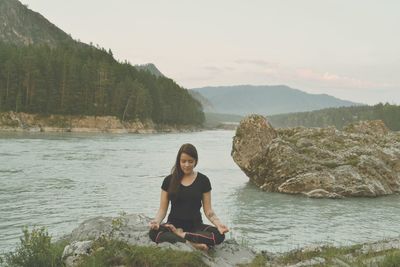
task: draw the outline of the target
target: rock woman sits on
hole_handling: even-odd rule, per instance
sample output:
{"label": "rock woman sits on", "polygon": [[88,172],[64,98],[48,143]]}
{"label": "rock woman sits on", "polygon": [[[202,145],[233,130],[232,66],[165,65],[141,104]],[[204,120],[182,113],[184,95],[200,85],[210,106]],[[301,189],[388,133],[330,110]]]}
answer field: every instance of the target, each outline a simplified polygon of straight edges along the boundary
{"label": "rock woman sits on", "polygon": [[[160,207],[154,219],[149,223],[150,229],[149,235],[152,240],[157,243],[166,242],[174,243],[179,242],[189,243],[198,249],[205,250],[216,245],[221,243],[225,237],[225,233],[229,231],[228,227],[222,224],[212,209],[211,204],[211,185],[208,177],[201,173],[193,170],[198,162],[198,156],[196,148],[190,144],[183,144],[179,150],[177,155],[175,164],[172,170],[172,174],[165,177],[161,187]],[[208,219],[214,226],[208,225],[203,223],[200,211],[202,205],[204,213]],[[171,202],[171,210],[166,224],[161,224],[167,213],[169,202]]]}

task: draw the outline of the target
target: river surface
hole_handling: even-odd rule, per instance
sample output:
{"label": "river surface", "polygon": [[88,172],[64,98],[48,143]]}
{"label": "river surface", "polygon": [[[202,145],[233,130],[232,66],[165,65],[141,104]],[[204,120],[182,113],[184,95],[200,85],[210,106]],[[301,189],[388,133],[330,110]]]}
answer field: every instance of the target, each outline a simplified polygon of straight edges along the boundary
{"label": "river surface", "polygon": [[299,196],[263,192],[248,182],[248,179],[233,161],[230,155],[233,131],[205,131],[192,133],[135,135],[131,134],[23,133],[0,133],[0,253],[12,250],[19,242],[23,227],[46,226],[55,239],[68,233],[84,220],[96,216],[116,216],[122,212],[133,213],[143,213],[152,218],[158,209],[160,188],[163,179],[170,171],[180,145],[188,142],[194,144],[199,150],[199,163],[196,169],[209,177],[212,184],[212,199],[214,211],[231,230],[227,235],[258,250],[281,252],[309,245],[325,243],[336,245],[348,245],[356,243],[400,236],[400,195],[376,198],[357,198],[337,200],[319,199],[311,199]]}

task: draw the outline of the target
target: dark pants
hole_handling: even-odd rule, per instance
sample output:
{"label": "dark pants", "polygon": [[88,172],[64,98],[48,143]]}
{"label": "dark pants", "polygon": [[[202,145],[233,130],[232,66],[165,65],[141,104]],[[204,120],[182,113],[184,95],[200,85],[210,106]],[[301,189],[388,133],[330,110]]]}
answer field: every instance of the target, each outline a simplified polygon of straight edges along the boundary
{"label": "dark pants", "polygon": [[149,235],[152,241],[157,243],[166,242],[174,243],[179,242],[184,242],[189,241],[195,243],[201,243],[205,244],[210,247],[222,243],[225,238],[225,234],[220,234],[217,228],[213,226],[204,224],[202,222],[194,223],[188,223],[184,221],[175,220],[167,223],[173,225],[177,228],[182,228],[186,233],[185,238],[182,238],[170,231],[164,224],[160,225],[159,230],[150,230]]}

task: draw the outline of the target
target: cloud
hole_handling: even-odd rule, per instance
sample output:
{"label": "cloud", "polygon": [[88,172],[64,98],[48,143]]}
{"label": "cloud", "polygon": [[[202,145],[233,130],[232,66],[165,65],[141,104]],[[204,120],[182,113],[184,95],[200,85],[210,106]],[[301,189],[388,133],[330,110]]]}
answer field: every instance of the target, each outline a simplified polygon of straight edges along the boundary
{"label": "cloud", "polygon": [[337,96],[345,97],[347,99],[358,99],[350,94],[357,92],[359,98],[361,99],[360,93],[367,96],[367,92],[372,92],[373,89],[398,88],[394,84],[390,84],[382,82],[371,81],[367,79],[359,79],[352,77],[343,75],[330,71],[324,71],[308,68],[298,68],[264,60],[242,59],[231,61],[209,62],[202,66],[200,66],[196,72],[181,78],[188,87],[198,87],[212,85],[243,84],[266,85],[283,84],[313,93],[328,93]]}
{"label": "cloud", "polygon": [[202,68],[208,72],[217,73],[219,73],[227,71],[233,71],[234,69],[233,67],[229,66],[222,67],[220,66],[205,66]]}
{"label": "cloud", "polygon": [[372,82],[367,80],[363,80],[345,76],[342,76],[334,73],[326,72],[320,72],[310,69],[301,68],[295,70],[295,76],[299,79],[318,83],[325,86],[341,87],[354,88],[368,88],[385,87],[389,85],[384,82],[383,84]]}
{"label": "cloud", "polygon": [[223,70],[219,67],[213,66],[204,66],[203,69],[210,72],[219,72]]}
{"label": "cloud", "polygon": [[263,60],[244,59],[237,59],[239,60],[235,60],[234,63],[239,64],[244,64],[260,66],[265,67],[270,67],[275,68],[279,67],[280,64],[273,62],[271,62]]}
{"label": "cloud", "polygon": [[269,79],[273,79],[279,83],[306,84],[316,88],[318,87],[331,88],[355,88],[353,89],[390,87],[394,86],[393,84],[373,82],[366,79],[359,79],[326,71],[325,72],[307,68],[293,68],[289,66],[285,66],[279,63],[260,59],[238,59],[232,62],[233,64],[240,65],[236,67],[236,74],[238,75],[252,71],[260,75],[265,75],[266,82]]}

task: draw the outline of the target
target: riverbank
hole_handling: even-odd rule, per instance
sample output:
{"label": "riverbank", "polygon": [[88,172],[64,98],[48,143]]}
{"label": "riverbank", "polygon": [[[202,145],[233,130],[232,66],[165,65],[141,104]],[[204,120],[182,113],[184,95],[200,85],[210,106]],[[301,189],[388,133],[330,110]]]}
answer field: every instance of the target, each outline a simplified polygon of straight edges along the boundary
{"label": "riverbank", "polygon": [[380,241],[341,247],[325,246],[327,245],[305,247],[283,253],[273,253],[266,251],[255,251],[230,239],[206,252],[197,250],[191,246],[183,243],[172,244],[168,243],[155,244],[148,238],[148,222],[150,218],[140,214],[134,214],[128,215],[124,213],[117,217],[96,217],[85,221],[76,228],[68,235],[55,242],[51,242],[51,237],[44,228],[28,230],[24,229],[20,244],[14,252],[10,252],[3,256],[3,263],[8,266],[110,266],[251,266],[289,267],[322,266],[337,266],[341,267],[358,266],[380,266],[385,267],[396,266],[400,261],[400,238],[393,238]]}
{"label": "riverbank", "polygon": [[202,130],[200,126],[186,125],[176,125],[156,124],[150,120],[122,121],[114,116],[84,116],[50,115],[46,115],[11,112],[0,113],[0,131],[7,132],[69,132],[92,133],[136,133],[143,134],[163,132],[190,132]]}

